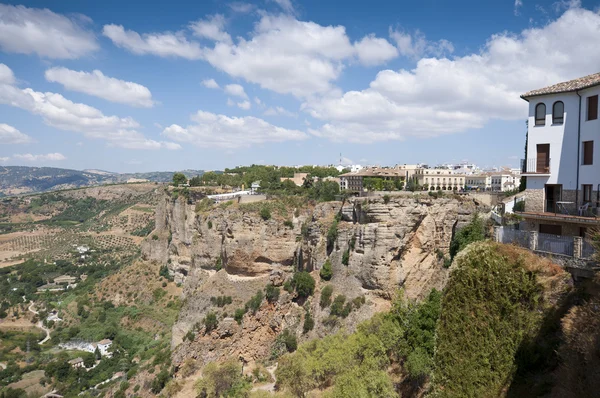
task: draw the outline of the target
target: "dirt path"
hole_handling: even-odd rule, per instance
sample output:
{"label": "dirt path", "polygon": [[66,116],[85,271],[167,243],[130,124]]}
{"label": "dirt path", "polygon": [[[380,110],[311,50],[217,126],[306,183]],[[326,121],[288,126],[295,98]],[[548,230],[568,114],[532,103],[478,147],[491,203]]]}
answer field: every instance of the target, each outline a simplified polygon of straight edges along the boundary
{"label": "dirt path", "polygon": [[[42,322],[44,321],[40,320],[36,323],[36,327],[40,328],[41,329],[46,333],[46,337],[41,341],[38,344],[42,345],[43,344],[49,340],[50,340],[50,330],[44,327]],[[33,301],[30,301],[30,305],[28,308],[29,311],[36,315],[39,315],[39,312],[38,312],[33,309],[34,303]]]}
{"label": "dirt path", "polygon": [[274,365],[266,368],[266,369],[271,376],[273,380],[273,382],[254,387],[251,391],[260,391],[258,390],[266,391],[274,393],[275,392],[275,388],[276,382],[275,372],[277,368],[277,364]]}

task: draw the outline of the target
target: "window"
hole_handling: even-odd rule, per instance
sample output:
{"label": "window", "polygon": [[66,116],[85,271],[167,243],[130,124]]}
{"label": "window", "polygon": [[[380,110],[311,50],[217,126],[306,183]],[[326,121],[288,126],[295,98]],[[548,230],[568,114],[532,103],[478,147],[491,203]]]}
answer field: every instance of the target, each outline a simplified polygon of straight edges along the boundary
{"label": "window", "polygon": [[587,120],[596,120],[598,117],[598,95],[594,95],[596,96],[591,96],[587,98]]}
{"label": "window", "polygon": [[552,116],[553,118],[552,123],[555,124],[562,124],[564,119],[563,120],[564,114],[564,104],[562,101],[558,101],[554,103],[553,108],[553,112]]}
{"label": "window", "polygon": [[587,141],[583,142],[583,165],[592,165],[593,163],[593,141]]}
{"label": "window", "polygon": [[583,202],[586,203],[591,202],[592,194],[592,185],[590,184],[584,184],[583,186],[582,184],[583,196]]}
{"label": "window", "polygon": [[536,105],[535,112],[535,125],[537,126],[541,126],[545,125],[546,111],[546,107],[544,103],[538,103],[540,104]]}

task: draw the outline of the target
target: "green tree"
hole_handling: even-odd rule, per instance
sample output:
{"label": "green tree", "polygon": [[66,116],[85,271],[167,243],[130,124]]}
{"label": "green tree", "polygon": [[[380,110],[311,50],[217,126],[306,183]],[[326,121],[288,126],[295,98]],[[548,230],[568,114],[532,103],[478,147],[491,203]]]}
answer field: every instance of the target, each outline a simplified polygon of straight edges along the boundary
{"label": "green tree", "polygon": [[263,220],[266,221],[270,219],[271,219],[271,214],[270,210],[267,206],[263,206],[260,211],[260,215]]}
{"label": "green tree", "polygon": [[297,293],[300,298],[306,298],[310,296],[314,293],[315,281],[313,277],[309,273],[305,271],[295,273],[292,279],[292,283]]}
{"label": "green tree", "polygon": [[321,289],[320,302],[320,306],[321,308],[325,308],[331,305],[331,299],[333,291],[333,287],[330,285],[326,285]]}
{"label": "green tree", "polygon": [[173,185],[176,186],[176,187],[187,183],[187,177],[182,173],[174,173],[173,178]]}
{"label": "green tree", "polygon": [[271,284],[268,284],[265,290],[265,295],[268,302],[273,303],[278,301],[280,294],[280,288],[275,286]]}
{"label": "green tree", "polygon": [[324,280],[329,281],[332,277],[333,274],[332,267],[329,257],[327,259],[322,267],[320,271],[320,277]]}

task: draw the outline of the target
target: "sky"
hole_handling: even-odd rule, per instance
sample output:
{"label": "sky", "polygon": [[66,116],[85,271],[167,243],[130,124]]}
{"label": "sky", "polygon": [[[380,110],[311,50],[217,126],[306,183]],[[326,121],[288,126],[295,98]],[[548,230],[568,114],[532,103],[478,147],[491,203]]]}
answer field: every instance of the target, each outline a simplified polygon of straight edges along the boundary
{"label": "sky", "polygon": [[301,165],[314,164],[365,164],[378,165],[473,162],[482,167],[518,166],[524,147],[528,104],[518,96],[527,91],[600,71],[600,54],[597,43],[600,32],[600,2],[523,0],[482,1],[438,0],[405,1],[261,0],[250,2],[220,0],[152,2],[138,0],[90,2],[63,0],[0,3],[0,165],[44,166],[124,172],[195,169],[209,170],[253,164]]}

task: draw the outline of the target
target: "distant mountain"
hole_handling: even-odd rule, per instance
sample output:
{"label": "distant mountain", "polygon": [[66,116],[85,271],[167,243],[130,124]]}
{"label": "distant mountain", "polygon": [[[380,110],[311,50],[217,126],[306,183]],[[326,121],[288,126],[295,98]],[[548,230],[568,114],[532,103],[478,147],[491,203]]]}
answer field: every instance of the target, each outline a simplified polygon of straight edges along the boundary
{"label": "distant mountain", "polygon": [[[100,170],[76,170],[46,167],[0,166],[0,196],[6,196],[49,191],[123,182],[130,180],[147,180],[153,182],[168,182],[172,180],[173,172],[122,173],[116,173]],[[205,172],[201,170],[185,170],[180,171],[190,178],[197,175],[201,175]]]}

